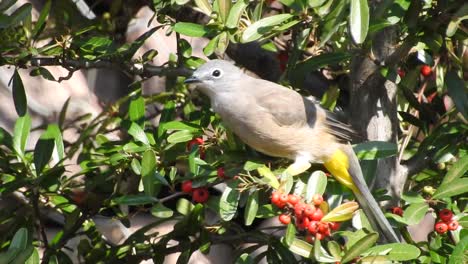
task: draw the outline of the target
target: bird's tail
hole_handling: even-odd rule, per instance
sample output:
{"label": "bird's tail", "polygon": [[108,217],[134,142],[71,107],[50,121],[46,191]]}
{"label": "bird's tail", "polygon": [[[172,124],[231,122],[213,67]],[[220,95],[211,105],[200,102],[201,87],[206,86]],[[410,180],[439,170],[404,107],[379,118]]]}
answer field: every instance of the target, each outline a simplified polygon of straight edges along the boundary
{"label": "bird's tail", "polygon": [[383,213],[375,199],[372,195],[364,179],[360,165],[356,156],[351,146],[349,145],[344,145],[342,149],[343,152],[339,151],[332,157],[331,161],[325,163],[325,165],[329,171],[333,174],[338,181],[352,190],[359,204],[363,210],[373,228],[381,233],[387,242],[392,242],[396,243],[401,242]]}

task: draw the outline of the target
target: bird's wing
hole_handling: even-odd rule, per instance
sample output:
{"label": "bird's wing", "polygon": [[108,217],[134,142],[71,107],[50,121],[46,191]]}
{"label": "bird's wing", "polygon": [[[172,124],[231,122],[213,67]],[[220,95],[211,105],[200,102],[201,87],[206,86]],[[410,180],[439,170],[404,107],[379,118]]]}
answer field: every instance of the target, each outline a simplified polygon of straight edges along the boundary
{"label": "bird's wing", "polygon": [[308,121],[312,116],[315,121],[315,113],[306,107],[304,98],[298,93],[292,90],[272,82],[258,80],[257,87],[253,88],[255,94],[256,102],[262,109],[272,115],[275,122],[281,126],[303,126],[308,123]]}

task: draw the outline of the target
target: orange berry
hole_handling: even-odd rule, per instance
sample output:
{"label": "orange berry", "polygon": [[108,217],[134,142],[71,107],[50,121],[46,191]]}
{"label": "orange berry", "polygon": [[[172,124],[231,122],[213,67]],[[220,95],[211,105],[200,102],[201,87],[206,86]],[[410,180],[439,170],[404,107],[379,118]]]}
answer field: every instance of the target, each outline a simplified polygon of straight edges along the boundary
{"label": "orange berry", "polygon": [[304,211],[305,207],[306,207],[304,203],[300,202],[298,202],[294,207],[295,216],[299,218],[303,216]]}
{"label": "orange berry", "polygon": [[276,192],[272,192],[271,201],[272,204],[277,205],[279,204],[280,197],[280,193],[275,191]]}
{"label": "orange berry", "polygon": [[291,222],[291,218],[290,215],[285,214],[281,214],[279,217],[279,221],[283,224],[286,225],[290,223]]}
{"label": "orange berry", "polygon": [[459,222],[456,220],[451,220],[448,224],[448,228],[450,231],[454,231],[458,229],[459,225]]}
{"label": "orange berry", "polygon": [[435,229],[437,233],[442,234],[446,233],[448,229],[448,225],[444,222],[439,222],[435,224]]}
{"label": "orange berry", "polygon": [[423,65],[420,70],[422,75],[426,77],[430,76],[432,74],[432,70],[430,66],[426,65]]}
{"label": "orange berry", "polygon": [[288,203],[292,205],[293,206],[295,206],[300,200],[298,196],[294,195],[290,195],[292,194],[288,195]]}
{"label": "orange berry", "polygon": [[318,206],[324,201],[323,196],[319,194],[315,194],[313,197],[313,201],[316,206]]}
{"label": "orange berry", "polygon": [[310,220],[315,221],[320,221],[323,217],[324,216],[323,212],[320,208],[316,208],[315,212],[312,215]]}
{"label": "orange berry", "polygon": [[392,207],[391,209],[393,214],[401,216],[403,216],[403,209],[400,207]]}
{"label": "orange berry", "polygon": [[339,230],[340,226],[340,223],[338,222],[330,222],[329,224],[330,228],[334,231]]}
{"label": "orange berry", "polygon": [[312,234],[316,234],[318,232],[319,228],[319,222],[315,221],[310,221],[309,225],[308,226],[308,231]]}
{"label": "orange berry", "polygon": [[218,178],[223,179],[225,179],[226,178],[224,169],[225,168],[221,167],[217,169],[217,174]]}
{"label": "orange berry", "polygon": [[282,203],[286,204],[288,201],[288,195],[286,194],[281,194],[279,198],[279,201]]}

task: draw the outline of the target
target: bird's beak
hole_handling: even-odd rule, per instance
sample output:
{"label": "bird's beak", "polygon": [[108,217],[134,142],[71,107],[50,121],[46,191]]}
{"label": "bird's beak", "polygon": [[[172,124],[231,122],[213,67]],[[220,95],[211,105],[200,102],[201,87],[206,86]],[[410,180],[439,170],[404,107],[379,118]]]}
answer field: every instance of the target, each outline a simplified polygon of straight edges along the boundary
{"label": "bird's beak", "polygon": [[197,83],[201,82],[201,80],[194,76],[190,76],[192,77],[188,77],[184,82],[186,84]]}

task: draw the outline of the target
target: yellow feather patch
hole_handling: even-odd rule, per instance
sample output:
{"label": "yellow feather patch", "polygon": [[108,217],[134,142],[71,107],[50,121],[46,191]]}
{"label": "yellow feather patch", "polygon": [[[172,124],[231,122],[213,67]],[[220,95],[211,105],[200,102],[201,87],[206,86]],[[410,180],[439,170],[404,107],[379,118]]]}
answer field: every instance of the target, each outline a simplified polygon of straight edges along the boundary
{"label": "yellow feather patch", "polygon": [[352,179],[348,171],[349,163],[347,155],[342,151],[338,149],[332,156],[328,161],[324,162],[324,165],[339,182],[349,188],[354,192],[358,192],[357,188],[354,184]]}

